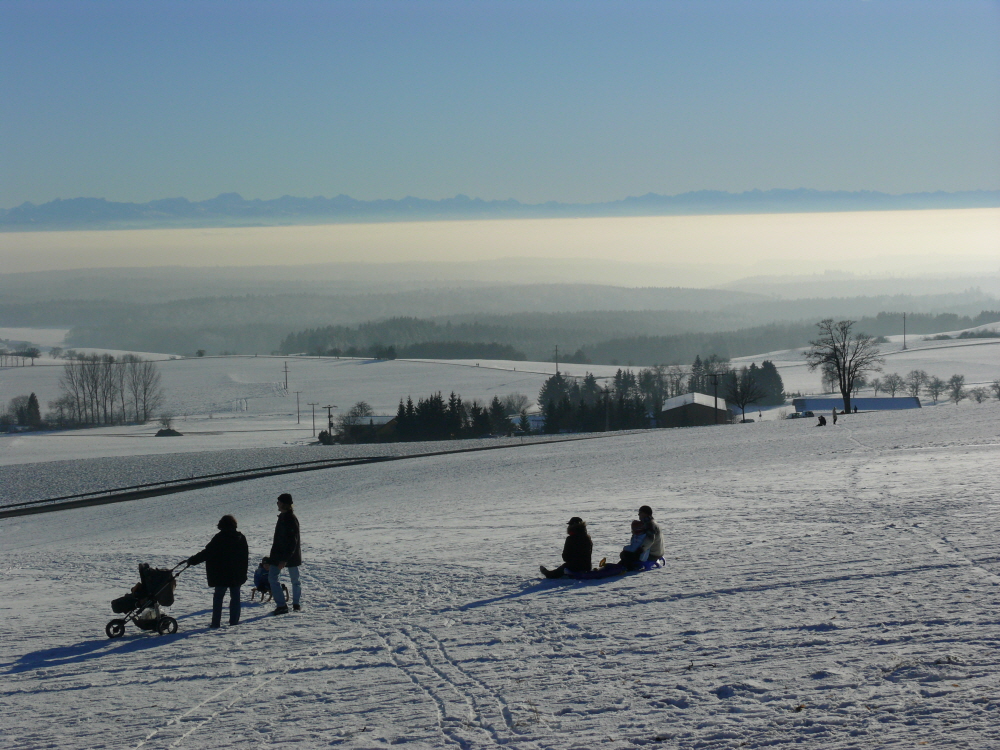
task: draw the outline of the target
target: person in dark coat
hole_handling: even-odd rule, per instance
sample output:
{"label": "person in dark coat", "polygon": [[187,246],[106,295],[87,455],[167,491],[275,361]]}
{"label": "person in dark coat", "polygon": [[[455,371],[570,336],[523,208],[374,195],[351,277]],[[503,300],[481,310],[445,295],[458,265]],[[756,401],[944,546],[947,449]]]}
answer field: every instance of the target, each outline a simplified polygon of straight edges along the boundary
{"label": "person in dark coat", "polygon": [[222,604],[227,588],[230,596],[230,625],[238,624],[241,612],[241,601],[240,588],[247,580],[249,554],[247,541],[243,534],[237,531],[237,520],[231,515],[225,515],[219,521],[217,527],[219,531],[202,551],[186,560],[189,567],[205,561],[208,587],[214,587],[213,610],[210,628],[219,628],[221,623]]}
{"label": "person in dark coat", "polygon": [[592,541],[588,534],[585,522],[580,517],[572,517],[568,523],[567,528],[567,535],[562,554],[563,564],[552,570],[548,570],[545,566],[540,566],[540,571],[548,578],[558,578],[563,576],[566,571],[575,572],[589,572],[592,567]]}
{"label": "person in dark coat", "polygon": [[302,561],[299,522],[294,513],[292,495],[283,492],[277,500],[279,512],[267,565],[272,596],[277,606],[272,614],[278,615],[288,613],[289,609],[279,581],[280,572],[287,567],[292,585],[292,608],[296,611],[300,610],[301,589],[298,569]]}

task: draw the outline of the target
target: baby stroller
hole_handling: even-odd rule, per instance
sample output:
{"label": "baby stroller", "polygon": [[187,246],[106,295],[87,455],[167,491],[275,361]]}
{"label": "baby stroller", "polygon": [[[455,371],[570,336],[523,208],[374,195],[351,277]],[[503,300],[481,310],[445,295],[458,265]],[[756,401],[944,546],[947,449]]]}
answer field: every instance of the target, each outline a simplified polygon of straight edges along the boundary
{"label": "baby stroller", "polygon": [[178,625],[176,619],[161,613],[160,607],[170,607],[174,601],[174,590],[177,578],[181,572],[189,566],[184,562],[169,570],[152,568],[146,563],[140,564],[138,568],[140,580],[130,593],[112,601],[112,611],[117,614],[124,614],[123,618],[113,619],[106,625],[105,632],[109,638],[118,638],[124,634],[126,623],[132,621],[139,629],[165,634],[177,633]]}

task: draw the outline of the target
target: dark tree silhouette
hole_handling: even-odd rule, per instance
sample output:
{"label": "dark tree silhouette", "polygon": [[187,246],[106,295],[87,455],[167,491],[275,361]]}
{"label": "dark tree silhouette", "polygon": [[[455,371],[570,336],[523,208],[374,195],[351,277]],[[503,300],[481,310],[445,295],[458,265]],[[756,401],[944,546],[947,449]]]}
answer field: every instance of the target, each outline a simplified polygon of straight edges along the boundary
{"label": "dark tree silhouette", "polygon": [[811,347],[806,353],[806,360],[811,371],[829,365],[837,378],[837,385],[843,398],[845,412],[849,414],[851,407],[850,402],[855,380],[866,373],[880,370],[883,360],[875,337],[862,333],[851,334],[855,321],[847,320],[835,322],[831,317],[818,323],[819,337],[810,342]]}
{"label": "dark tree silhouette", "polygon": [[731,372],[725,379],[725,387],[724,391],[726,401],[734,404],[740,408],[742,413],[742,419],[745,420],[745,410],[747,405],[758,402],[767,396],[767,392],[754,373],[750,368],[744,366],[737,372]]}

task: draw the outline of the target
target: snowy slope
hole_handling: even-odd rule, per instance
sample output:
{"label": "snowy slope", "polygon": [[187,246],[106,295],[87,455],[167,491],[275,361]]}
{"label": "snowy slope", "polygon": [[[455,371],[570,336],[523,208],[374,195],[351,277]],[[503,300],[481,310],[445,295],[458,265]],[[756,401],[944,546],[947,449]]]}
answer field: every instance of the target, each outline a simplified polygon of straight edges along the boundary
{"label": "snowy slope", "polygon": [[[1000,747],[1000,625],[999,404],[995,403],[849,416],[822,430],[802,420],[655,432],[300,474],[109,506],[1,521],[0,630],[0,748],[435,747],[589,748]],[[267,552],[277,493],[293,492],[304,533],[304,611],[284,618],[266,617],[269,606],[249,605],[238,627],[207,630],[210,596],[200,567],[182,574],[174,608],[181,629],[175,636],[149,636],[132,628],[117,642],[103,637],[111,600],[134,582],[137,562],[173,565],[208,542],[220,514],[235,513],[256,557]],[[660,572],[583,583],[540,580],[536,565],[556,563],[566,519],[579,514],[589,522],[597,556],[612,556],[628,538],[628,523],[642,502],[653,505],[668,543],[668,567]]]}

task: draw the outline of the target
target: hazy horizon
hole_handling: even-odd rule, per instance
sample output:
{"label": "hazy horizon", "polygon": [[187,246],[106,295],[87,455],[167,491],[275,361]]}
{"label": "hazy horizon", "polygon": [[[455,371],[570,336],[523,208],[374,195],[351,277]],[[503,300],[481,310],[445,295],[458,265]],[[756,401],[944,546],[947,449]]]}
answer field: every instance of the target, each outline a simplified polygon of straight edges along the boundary
{"label": "hazy horizon", "polygon": [[708,286],[756,275],[805,275],[834,270],[864,275],[883,274],[906,276],[1000,271],[1000,209],[947,210],[562,219],[465,220],[263,227],[25,232],[0,233],[0,250],[6,273],[90,268],[290,266],[343,262],[380,263],[489,261],[523,258],[563,260],[617,261],[663,267],[676,273],[677,286]]}

